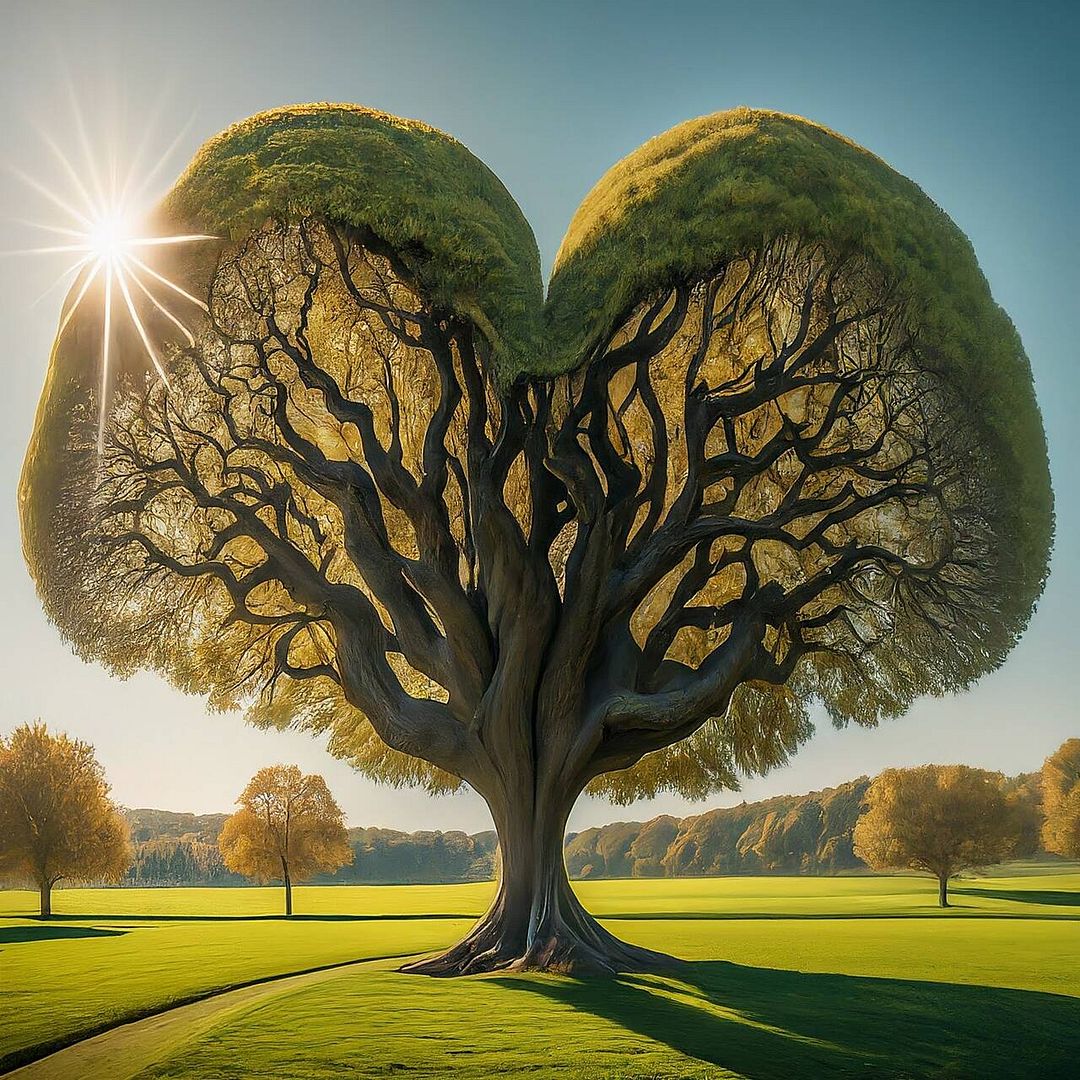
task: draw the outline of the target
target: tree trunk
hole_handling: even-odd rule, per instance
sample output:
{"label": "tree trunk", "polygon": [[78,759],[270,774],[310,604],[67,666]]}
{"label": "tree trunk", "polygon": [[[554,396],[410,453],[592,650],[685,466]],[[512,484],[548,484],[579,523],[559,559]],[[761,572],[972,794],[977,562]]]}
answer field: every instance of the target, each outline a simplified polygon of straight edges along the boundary
{"label": "tree trunk", "polygon": [[669,970],[678,963],[674,958],[622,942],[602,927],[583,907],[569,885],[563,853],[564,829],[571,805],[533,808],[529,792],[523,792],[519,803],[493,810],[501,854],[501,869],[498,893],[488,911],[461,942],[439,955],[404,966],[401,971],[434,976],[453,976],[500,970],[539,970],[572,973],[613,974],[620,971]]}
{"label": "tree trunk", "polygon": [[943,908],[949,907],[947,892],[948,880],[948,876],[939,876],[939,906]]}
{"label": "tree trunk", "polygon": [[51,895],[52,883],[44,879],[39,882],[39,899],[40,917],[44,918],[48,918],[52,916],[51,901]]}
{"label": "tree trunk", "polygon": [[285,916],[288,917],[292,915],[292,887],[288,862],[282,857],[282,865],[285,899]]}

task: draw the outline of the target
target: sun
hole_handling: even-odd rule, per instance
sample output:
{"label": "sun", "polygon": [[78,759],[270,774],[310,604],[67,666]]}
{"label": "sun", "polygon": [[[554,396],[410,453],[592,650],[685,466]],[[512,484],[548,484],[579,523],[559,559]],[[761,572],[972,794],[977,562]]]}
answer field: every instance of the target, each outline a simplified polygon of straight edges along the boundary
{"label": "sun", "polygon": [[87,245],[95,256],[102,259],[115,260],[120,257],[132,233],[131,225],[120,213],[110,213],[94,224],[87,236]]}
{"label": "sun", "polygon": [[156,247],[207,242],[218,238],[207,234],[156,235],[140,227],[145,216],[135,205],[131,192],[141,188],[130,173],[122,185],[113,184],[107,195],[98,173],[89,159],[83,176],[55,144],[48,144],[60,161],[74,191],[68,199],[28,176],[21,177],[65,216],[64,222],[30,222],[26,223],[64,238],[65,242],[8,254],[70,255],[74,257],[58,279],[58,283],[70,278],[79,284],[62,313],[56,337],[59,342],[96,281],[103,282],[100,316],[102,321],[97,445],[99,454],[103,450],[111,363],[111,345],[114,310],[131,321],[145,352],[167,389],[171,389],[165,368],[144,324],[145,313],[152,308],[169,320],[193,346],[195,338],[185,319],[193,309],[207,310],[207,304],[149,265],[142,256]]}

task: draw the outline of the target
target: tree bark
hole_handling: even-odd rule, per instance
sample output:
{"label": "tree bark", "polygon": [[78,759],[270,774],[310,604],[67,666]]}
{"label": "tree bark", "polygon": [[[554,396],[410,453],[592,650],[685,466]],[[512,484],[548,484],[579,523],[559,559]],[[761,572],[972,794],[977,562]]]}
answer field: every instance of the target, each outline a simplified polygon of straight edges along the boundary
{"label": "tree bark", "polygon": [[949,907],[947,892],[948,882],[948,876],[939,876],[939,906],[943,908]]}
{"label": "tree bark", "polygon": [[289,868],[287,860],[282,858],[282,866],[285,897],[285,916],[288,917],[292,915],[292,886]]}
{"label": "tree bark", "polygon": [[52,916],[51,897],[52,882],[42,879],[39,883],[39,913],[41,918],[48,918]]}
{"label": "tree bark", "polygon": [[623,942],[603,928],[583,907],[570,887],[563,854],[564,830],[573,798],[565,806],[551,802],[534,805],[531,792],[522,792],[519,800],[492,808],[499,840],[501,867],[498,891],[490,908],[462,941],[445,952],[404,966],[403,972],[447,977],[500,970],[539,970],[578,974],[610,974],[627,971],[669,970],[679,964],[675,958]]}

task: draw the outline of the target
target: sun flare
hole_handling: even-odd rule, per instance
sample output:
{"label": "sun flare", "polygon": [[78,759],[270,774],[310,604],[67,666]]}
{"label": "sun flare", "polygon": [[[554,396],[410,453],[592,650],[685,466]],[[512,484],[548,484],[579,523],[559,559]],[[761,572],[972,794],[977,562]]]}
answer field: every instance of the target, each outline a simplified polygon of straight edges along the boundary
{"label": "sun flare", "polygon": [[111,259],[119,257],[130,235],[130,225],[121,215],[109,214],[94,224],[87,236],[87,244],[98,257]]}
{"label": "sun flare", "polygon": [[75,257],[57,278],[57,283],[70,279],[78,284],[62,312],[56,340],[61,339],[95,282],[103,282],[101,311],[102,331],[97,445],[99,454],[103,448],[111,361],[111,342],[115,307],[126,314],[158,376],[169,388],[169,379],[144,322],[147,311],[154,310],[171,322],[192,345],[195,341],[184,315],[193,307],[207,310],[206,304],[148,264],[141,255],[161,246],[188,244],[218,239],[206,234],[155,235],[140,227],[144,214],[136,207],[133,192],[145,189],[149,176],[136,186],[133,167],[122,184],[112,183],[107,191],[88,153],[84,177],[54,143],[47,141],[73,187],[72,197],[66,198],[29,176],[21,178],[67,217],[66,223],[26,222],[34,227],[64,238],[66,242],[14,252],[9,254],[66,255]]}

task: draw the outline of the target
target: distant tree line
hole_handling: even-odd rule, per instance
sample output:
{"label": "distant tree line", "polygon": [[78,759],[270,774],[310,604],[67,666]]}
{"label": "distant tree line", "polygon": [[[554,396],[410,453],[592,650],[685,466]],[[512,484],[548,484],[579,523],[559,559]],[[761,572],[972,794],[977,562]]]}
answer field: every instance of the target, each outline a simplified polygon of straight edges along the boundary
{"label": "distant tree line", "polygon": [[470,835],[460,831],[424,831],[408,833],[378,828],[349,829],[354,855],[353,863],[339,870],[330,880],[337,882],[402,883],[447,883],[491,880],[496,874],[496,833],[489,831]]}
{"label": "distant tree line", "polygon": [[869,781],[866,777],[830,789],[799,796],[780,796],[758,802],[717,809],[682,819],[662,816],[643,823],[616,823],[582,832],[567,839],[566,860],[572,878],[706,876],[736,874],[828,874],[862,867],[852,850],[852,834]]}
{"label": "distant tree line", "polygon": [[[497,875],[499,856],[495,832],[426,831],[413,833],[377,828],[345,829],[342,812],[320,776],[304,776],[294,765],[260,769],[241,795],[237,813],[200,815],[151,809],[121,810],[109,799],[109,786],[90,746],[37,724],[21,726],[0,742],[0,884],[32,885],[40,891],[42,916],[51,914],[51,891],[56,884],[235,885],[250,879],[283,882],[286,913],[291,911],[291,883],[449,883],[489,880]],[[568,872],[573,878],[714,876],[745,874],[829,874],[867,869],[923,871],[939,879],[939,901],[946,906],[948,880],[957,873],[1005,860],[1046,854],[1080,859],[1080,739],[1070,739],[1045,761],[1042,771],[1013,777],[958,765],[892,769],[822,791],[717,809],[682,819],[663,815],[644,822],[620,822],[566,836],[564,851]]]}
{"label": "distant tree line", "polygon": [[125,877],[125,884],[136,886],[216,885],[237,885],[247,883],[245,877],[228,869],[225,865],[216,842],[205,842],[189,833],[178,837],[157,837],[134,844],[134,859]]}
{"label": "distant tree line", "polygon": [[[317,873],[310,879],[319,884],[451,883],[490,880],[496,875],[496,843],[494,830],[471,835],[458,831],[425,831],[413,833],[381,828],[357,828],[346,831],[353,861],[332,873]],[[125,877],[125,884],[144,886],[199,885],[204,886],[244,884],[248,878],[227,868],[218,847],[218,837],[227,815],[205,815],[203,829],[181,833],[176,830],[194,815],[140,809],[124,812],[133,827],[134,859]],[[148,820],[154,820],[161,833],[151,833]]]}
{"label": "distant tree line", "polygon": [[[798,796],[784,796],[718,809],[680,819],[666,814],[644,822],[618,822],[569,835],[564,846],[568,870],[572,878],[715,876],[745,874],[832,874],[867,869],[853,849],[853,836],[871,780],[865,777],[829,789]],[[348,829],[354,860],[334,873],[314,876],[316,883],[448,883],[489,880],[495,876],[497,855],[495,832],[424,831],[412,833],[380,828]],[[228,873],[216,852],[216,837],[225,815],[207,815],[203,833],[138,842],[130,881],[142,884],[235,884],[245,879]],[[1002,791],[1014,808],[1017,838],[1013,853],[1020,858],[1042,853],[1040,841],[1039,773],[1002,779]],[[175,832],[192,818],[156,810],[163,832]],[[154,874],[174,868],[179,876],[155,878]],[[146,822],[148,811],[129,811],[130,816]],[[160,853],[174,851],[169,862]],[[197,863],[205,850],[207,862]]]}

